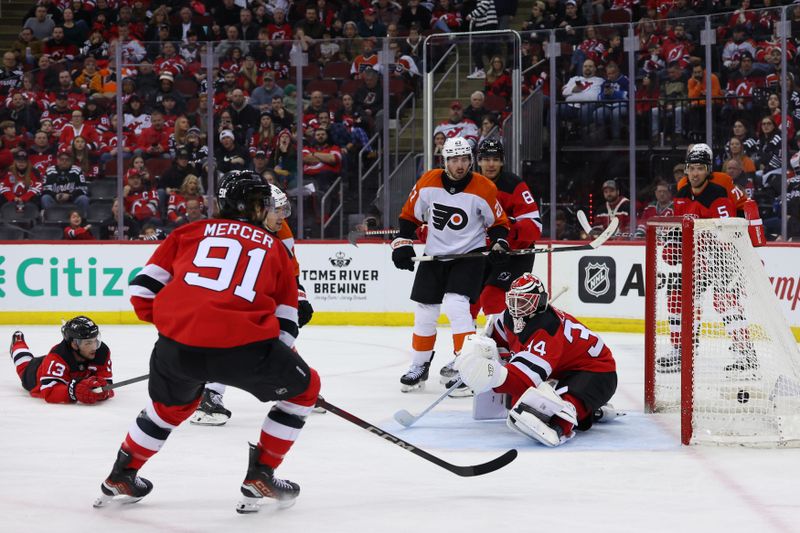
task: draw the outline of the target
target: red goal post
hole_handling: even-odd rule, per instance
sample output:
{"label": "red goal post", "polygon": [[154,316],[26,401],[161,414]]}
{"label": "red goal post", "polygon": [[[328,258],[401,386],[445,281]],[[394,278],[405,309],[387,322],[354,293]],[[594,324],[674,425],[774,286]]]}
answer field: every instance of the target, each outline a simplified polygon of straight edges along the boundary
{"label": "red goal post", "polygon": [[696,219],[688,217],[665,217],[648,220],[646,235],[645,281],[645,408],[647,412],[679,411],[681,420],[681,440],[684,444],[705,443],[759,446],[800,446],[800,352],[775,296],[761,261],[750,243],[747,220],[741,219]]}

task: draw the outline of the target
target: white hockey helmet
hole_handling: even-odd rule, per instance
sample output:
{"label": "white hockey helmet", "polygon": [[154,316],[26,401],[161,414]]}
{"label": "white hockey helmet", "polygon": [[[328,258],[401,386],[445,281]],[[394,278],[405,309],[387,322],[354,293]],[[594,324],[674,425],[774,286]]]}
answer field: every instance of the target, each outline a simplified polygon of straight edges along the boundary
{"label": "white hockey helmet", "polygon": [[702,143],[698,143],[691,146],[686,155],[686,165],[695,164],[702,164],[706,165],[707,169],[710,170],[713,162],[713,153],[711,148],[709,145]]}
{"label": "white hockey helmet", "polygon": [[445,170],[447,170],[447,160],[453,157],[466,156],[470,156],[470,167],[472,164],[472,148],[467,140],[461,137],[452,137],[447,139],[446,139],[442,149],[442,154]]}
{"label": "white hockey helmet", "polygon": [[273,184],[270,184],[273,203],[274,204],[272,209],[277,213],[284,218],[288,218],[291,214],[291,205],[287,195],[280,188]]}

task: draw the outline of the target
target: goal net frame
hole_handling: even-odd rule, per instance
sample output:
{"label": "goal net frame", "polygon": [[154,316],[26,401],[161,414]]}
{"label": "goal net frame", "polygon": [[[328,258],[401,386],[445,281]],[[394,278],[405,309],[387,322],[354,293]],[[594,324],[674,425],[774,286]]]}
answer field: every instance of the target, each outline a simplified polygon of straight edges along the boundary
{"label": "goal net frame", "polygon": [[[772,288],[763,264],[750,243],[747,231],[749,223],[743,219],[698,219],[688,217],[658,217],[648,221],[646,233],[645,284],[645,411],[650,413],[676,410],[680,412],[681,441],[684,445],[702,443],[767,447],[800,446],[800,352]],[[722,328],[716,306],[728,296],[742,311],[746,343],[755,347],[759,364],[749,377],[723,370],[725,360],[733,361],[730,351],[735,337]],[[672,373],[657,372],[657,359],[680,346],[680,370]],[[716,261],[729,261],[715,272]],[[671,317],[668,290],[673,294]],[[680,324],[674,324],[678,305]],[[675,256],[671,263],[664,258],[671,253]],[[673,338],[679,327],[679,343]]]}

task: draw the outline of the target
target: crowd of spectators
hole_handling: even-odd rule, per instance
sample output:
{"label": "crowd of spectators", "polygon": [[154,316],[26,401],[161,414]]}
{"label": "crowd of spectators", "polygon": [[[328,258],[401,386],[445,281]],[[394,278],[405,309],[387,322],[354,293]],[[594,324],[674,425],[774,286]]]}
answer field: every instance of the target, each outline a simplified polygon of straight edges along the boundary
{"label": "crowd of spectators", "polygon": [[[132,1],[108,0],[39,0],[22,21],[18,40],[3,55],[0,76],[0,201],[3,221],[61,223],[66,233],[76,210],[89,235],[104,237],[114,204],[125,208],[127,236],[164,233],[196,216],[209,216],[209,207],[202,201],[209,160],[206,137],[214,136],[213,173],[250,167],[296,197],[309,191],[297,191],[297,139],[302,136],[301,164],[305,184],[311,184],[310,219],[321,217],[315,199],[338,181],[346,189],[354,184],[360,157],[377,158],[376,146],[370,143],[381,109],[395,107],[405,95],[419,90],[423,36],[432,33],[508,28],[518,9],[515,1],[479,0],[254,0]],[[796,83],[800,35],[800,4],[788,9],[791,29],[785,52],[789,73],[788,121],[780,108],[781,49],[778,34],[779,10],[760,10],[789,2],[712,0],[536,0],[522,28],[523,94],[538,89],[558,102],[559,131],[582,142],[623,140],[627,126],[629,79],[636,85],[636,131],[652,144],[667,142],[676,147],[705,133],[705,99],[711,97],[714,107],[716,168],[742,166],[740,181],[766,210],[774,203],[780,183],[781,138],[788,137],[790,157],[799,149],[800,97]],[[511,82],[509,49],[491,40],[475,39],[467,77],[483,84],[466,102],[453,101],[448,118],[435,129],[434,146],[440,146],[446,136],[465,135],[475,147],[484,138],[498,135],[510,108]],[[562,44],[556,95],[549,95],[548,67],[543,51],[551,29]],[[705,65],[700,36],[704,14],[713,14],[716,37],[711,65]],[[290,57],[293,49],[309,53],[300,108]],[[98,183],[116,175],[115,158],[120,151],[126,160],[121,199]],[[628,22],[634,23],[638,46],[634,72],[629,72],[623,41]],[[383,65],[377,53],[386,37],[393,62]],[[389,76],[391,102],[383,102],[382,77]],[[114,58],[118,48],[125,63],[118,81]],[[712,68],[712,95],[706,95],[705,68]],[[118,113],[113,104],[119,82],[124,106]],[[39,215],[31,221],[26,203],[35,206]],[[124,140],[117,138],[117,123],[122,122]],[[207,79],[209,46],[214,60]],[[296,116],[300,115],[303,129],[296,131]]]}

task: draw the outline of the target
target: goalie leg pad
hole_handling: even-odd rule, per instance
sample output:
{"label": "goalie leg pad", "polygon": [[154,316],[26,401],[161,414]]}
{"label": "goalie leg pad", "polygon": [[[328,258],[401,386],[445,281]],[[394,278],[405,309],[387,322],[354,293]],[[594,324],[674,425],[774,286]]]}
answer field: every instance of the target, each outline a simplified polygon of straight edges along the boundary
{"label": "goalie leg pad", "polygon": [[574,431],[565,436],[561,427],[557,424],[549,423],[542,419],[544,416],[527,405],[518,401],[516,405],[509,411],[507,421],[507,426],[512,429],[549,447],[555,447],[565,442],[574,436]]}
{"label": "goalie leg pad", "polygon": [[516,404],[524,403],[528,405],[533,409],[549,419],[549,417],[556,416],[574,425],[578,424],[576,407],[573,404],[562,399],[558,393],[553,388],[549,382],[543,382],[537,388],[532,387],[525,391]]}

